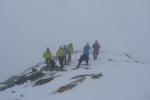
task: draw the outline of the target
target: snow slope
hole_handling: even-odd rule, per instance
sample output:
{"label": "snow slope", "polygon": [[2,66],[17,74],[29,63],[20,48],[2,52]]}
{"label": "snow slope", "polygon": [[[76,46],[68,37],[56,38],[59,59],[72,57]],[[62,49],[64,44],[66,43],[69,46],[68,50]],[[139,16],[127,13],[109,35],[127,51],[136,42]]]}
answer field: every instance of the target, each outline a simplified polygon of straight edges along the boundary
{"label": "snow slope", "polygon": [[[89,69],[85,69],[81,68],[74,70],[70,70],[73,68],[77,65],[77,59],[79,58],[80,54],[75,55],[74,53],[73,57],[73,61],[72,61],[70,66],[65,66],[66,71],[61,72],[57,72],[54,76],[61,75],[63,75],[56,78],[52,81],[43,85],[33,87],[32,88],[33,84],[29,82],[27,82],[21,85],[17,85],[13,87],[0,92],[0,100],[82,100],[134,100],[150,100],[150,79],[149,81],[150,73],[150,69],[149,65],[147,65],[135,60],[135,59],[130,57],[128,54],[124,53],[105,51],[106,52],[101,52],[97,60],[93,60],[92,55],[90,55],[90,59],[89,63],[90,63]],[[104,75],[98,79],[93,79],[89,77],[86,77],[85,81],[79,84],[74,88],[70,90],[66,91],[62,93],[52,93],[62,86],[69,84],[69,83],[74,81],[74,79],[70,79],[73,77],[78,75],[89,74],[93,74],[94,73],[96,74],[101,73]],[[81,65],[82,67],[86,67],[87,66]]]}

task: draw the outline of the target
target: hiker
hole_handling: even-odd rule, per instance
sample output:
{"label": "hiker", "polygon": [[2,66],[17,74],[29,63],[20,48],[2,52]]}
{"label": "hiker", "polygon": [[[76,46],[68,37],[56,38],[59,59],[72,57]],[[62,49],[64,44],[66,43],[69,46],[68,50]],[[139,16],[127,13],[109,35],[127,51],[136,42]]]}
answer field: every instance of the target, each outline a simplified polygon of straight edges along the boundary
{"label": "hiker", "polygon": [[56,54],[59,59],[59,63],[61,67],[61,69],[63,69],[64,63],[63,64],[64,60],[65,52],[62,47],[61,45],[60,47]]}
{"label": "hiker", "polygon": [[79,67],[82,62],[82,61],[86,61],[86,66],[88,66],[89,57],[89,53],[91,48],[89,45],[89,43],[87,43],[85,47],[84,45],[83,52],[82,56],[81,54],[77,67],[78,69]]}
{"label": "hiker", "polygon": [[91,47],[90,48],[89,43],[88,43],[84,46],[83,50],[83,54],[88,57],[88,61],[89,59],[89,55]]}
{"label": "hiker", "polygon": [[65,52],[64,60],[64,64],[67,64],[67,60],[68,50],[66,44],[65,46],[64,44],[63,49]]}
{"label": "hiker", "polygon": [[68,51],[68,62],[71,62],[71,55],[73,52],[73,44],[71,43],[69,43],[67,47]]}
{"label": "hiker", "polygon": [[47,47],[46,51],[43,53],[43,56],[45,59],[47,66],[48,70],[50,68],[52,71],[54,69],[55,65],[55,61],[52,60],[52,54],[48,47]]}
{"label": "hiker", "polygon": [[96,40],[94,44],[92,45],[93,51],[93,56],[94,60],[96,60],[98,55],[99,55],[99,50],[101,47],[97,40]]}
{"label": "hiker", "polygon": [[88,66],[88,59],[89,59],[87,55],[83,54],[80,56],[80,57],[77,67],[78,69],[79,67],[83,60],[84,61],[86,62],[86,66]]}

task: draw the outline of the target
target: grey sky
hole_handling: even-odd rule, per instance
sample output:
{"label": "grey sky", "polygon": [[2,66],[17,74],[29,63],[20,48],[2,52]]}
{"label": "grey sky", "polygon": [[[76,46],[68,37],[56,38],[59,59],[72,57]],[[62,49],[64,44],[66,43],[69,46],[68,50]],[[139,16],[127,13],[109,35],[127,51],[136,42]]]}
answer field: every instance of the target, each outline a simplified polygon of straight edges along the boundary
{"label": "grey sky", "polygon": [[[10,75],[17,73],[21,70],[22,72],[22,67],[25,69],[43,60],[42,55],[43,52],[48,45],[55,56],[56,51],[60,45],[63,45],[72,42],[76,50],[81,49],[88,41],[91,46],[95,39],[99,41],[102,47],[102,50],[118,51],[123,52],[127,52],[134,56],[138,59],[146,63],[150,62],[149,52],[150,50],[149,40],[150,36],[150,0],[1,0],[0,3],[0,40],[0,44],[1,48],[0,53],[0,67],[4,76],[8,77]],[[13,71],[11,73],[5,73],[8,68]],[[0,80],[4,77],[0,76]]]}

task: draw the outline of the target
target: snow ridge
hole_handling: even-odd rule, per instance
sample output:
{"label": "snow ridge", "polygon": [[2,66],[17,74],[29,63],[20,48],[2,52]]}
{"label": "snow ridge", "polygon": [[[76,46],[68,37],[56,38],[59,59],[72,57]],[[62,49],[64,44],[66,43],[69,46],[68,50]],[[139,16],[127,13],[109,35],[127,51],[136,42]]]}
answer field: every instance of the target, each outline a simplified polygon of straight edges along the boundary
{"label": "snow ridge", "polygon": [[[74,69],[78,62],[77,58],[78,59],[79,58],[81,54],[79,52],[77,55],[73,54],[73,60],[70,65],[66,66],[65,67],[66,71],[44,71],[45,76],[40,77],[36,80],[34,81],[28,80],[24,83],[19,85],[14,85],[14,86],[3,91],[0,91],[0,100],[48,100],[53,99],[60,100],[64,99],[65,100],[83,99],[88,100],[101,100],[99,99],[106,100],[149,100],[150,98],[150,83],[149,79],[150,73],[150,67],[136,60],[127,53],[122,53],[106,51],[102,51],[99,56],[97,60],[93,60],[92,55],[90,55],[90,59],[89,63],[90,63],[89,69],[86,69],[80,68],[76,70],[71,70],[73,67]],[[81,65],[81,67],[86,67],[85,65]],[[0,87],[4,85],[5,84],[1,84]],[[42,67],[44,65],[42,65],[38,67]],[[75,57],[76,55],[76,59],[74,59]]]}

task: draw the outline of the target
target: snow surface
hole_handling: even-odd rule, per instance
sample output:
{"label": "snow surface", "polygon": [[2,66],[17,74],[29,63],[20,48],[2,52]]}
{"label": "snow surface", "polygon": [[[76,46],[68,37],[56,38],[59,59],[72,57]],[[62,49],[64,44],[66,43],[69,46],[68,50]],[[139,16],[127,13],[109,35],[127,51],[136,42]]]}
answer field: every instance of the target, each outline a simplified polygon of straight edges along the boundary
{"label": "snow surface", "polygon": [[[42,55],[46,48],[49,47],[53,55],[55,55],[60,46],[72,42],[75,50],[82,49],[87,42],[91,45],[97,40],[98,40],[103,50],[107,50],[123,52],[127,52],[135,58],[150,65],[150,45],[148,45],[150,42],[150,0],[43,0],[0,0],[0,47],[1,45],[0,54],[0,73],[3,75],[0,75],[0,81],[4,81],[6,77],[7,78],[12,75],[17,74],[22,70],[21,72],[31,66],[44,59],[43,58]],[[8,68],[11,72],[7,73]]]}
{"label": "snow surface", "polygon": [[[25,83],[21,85],[17,85],[4,91],[0,91],[0,100],[150,100],[150,79],[149,81],[150,73],[150,69],[149,65],[144,64],[140,62],[133,58],[130,58],[123,53],[106,51],[105,52],[101,52],[97,60],[93,60],[92,55],[90,55],[90,59],[89,63],[90,65],[90,69],[84,69],[80,68],[76,70],[70,70],[73,68],[77,65],[77,59],[79,58],[80,54],[74,55],[76,54],[73,55],[71,65],[69,66],[64,66],[67,71],[61,72],[56,72],[55,76],[59,75],[63,75],[61,76],[56,78],[52,81],[43,85],[32,87],[33,84],[29,82]],[[104,75],[98,79],[95,79],[95,80],[87,76],[84,82],[79,84],[74,88],[70,90],[60,93],[53,94],[52,92],[56,91],[59,87],[69,84],[69,83],[74,81],[74,79],[71,79],[72,77],[83,74],[92,74],[94,73],[96,74],[101,73]],[[82,67],[86,67],[84,66],[82,65]],[[11,92],[15,91],[15,93]]]}

